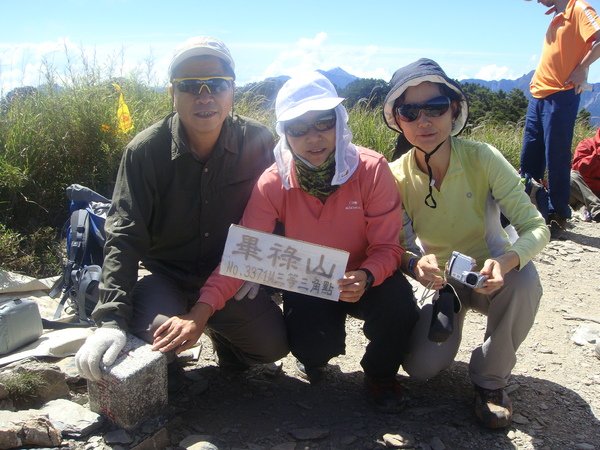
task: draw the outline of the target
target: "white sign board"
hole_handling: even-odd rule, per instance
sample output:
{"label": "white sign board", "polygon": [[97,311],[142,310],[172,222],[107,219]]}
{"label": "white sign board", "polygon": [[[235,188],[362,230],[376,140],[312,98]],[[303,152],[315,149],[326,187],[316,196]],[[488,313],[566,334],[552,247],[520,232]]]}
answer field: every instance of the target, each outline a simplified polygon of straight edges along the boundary
{"label": "white sign board", "polygon": [[229,231],[220,267],[221,274],[281,289],[335,301],[339,298],[338,280],[343,278],[350,253],[345,251],[262,232],[236,225],[231,225]]}

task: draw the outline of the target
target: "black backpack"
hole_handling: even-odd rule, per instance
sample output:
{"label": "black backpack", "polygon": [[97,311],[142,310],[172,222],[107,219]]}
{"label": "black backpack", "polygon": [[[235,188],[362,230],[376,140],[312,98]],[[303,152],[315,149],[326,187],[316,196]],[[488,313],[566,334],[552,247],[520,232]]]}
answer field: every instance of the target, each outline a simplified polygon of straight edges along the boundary
{"label": "black backpack", "polygon": [[98,288],[103,260],[103,251],[105,240],[105,232],[104,227],[107,213],[110,206],[110,200],[88,188],[74,183],[65,190],[69,201],[70,218],[65,225],[66,245],[66,254],[67,258],[64,267],[63,274],[53,286],[49,295],[55,298],[60,295],[61,299],[54,315],[55,320],[59,318],[66,304],[70,306],[76,313],[80,324],[87,325],[94,325],[90,315],[98,301]]}

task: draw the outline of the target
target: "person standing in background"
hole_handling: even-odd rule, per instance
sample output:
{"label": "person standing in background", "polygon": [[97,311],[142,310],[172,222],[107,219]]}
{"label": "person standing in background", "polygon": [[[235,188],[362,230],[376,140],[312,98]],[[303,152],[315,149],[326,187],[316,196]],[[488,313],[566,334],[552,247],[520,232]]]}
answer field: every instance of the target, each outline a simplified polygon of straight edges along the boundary
{"label": "person standing in background", "polygon": [[537,0],[549,9],[546,14],[554,14],[545,36],[541,58],[530,84],[530,91],[533,97],[530,101],[526,116],[520,167],[522,175],[528,174],[537,180],[542,180],[547,167],[548,171],[549,204],[549,220],[552,233],[555,235],[565,228],[571,215],[569,204],[570,185],[571,149],[574,127],[579,105],[581,92],[587,87],[588,68],[600,55],[600,20],[594,9],[583,0]]}

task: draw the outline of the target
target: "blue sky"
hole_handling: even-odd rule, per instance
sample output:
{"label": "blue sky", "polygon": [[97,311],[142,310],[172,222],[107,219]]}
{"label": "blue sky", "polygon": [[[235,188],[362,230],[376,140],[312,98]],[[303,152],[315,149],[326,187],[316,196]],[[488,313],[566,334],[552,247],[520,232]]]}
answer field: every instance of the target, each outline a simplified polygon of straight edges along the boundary
{"label": "blue sky", "polygon": [[[551,16],[544,15],[546,8],[534,1],[502,0],[357,1],[353,0],[254,1],[242,0],[219,1],[179,0],[172,2],[148,0],[54,0],[0,1],[3,20],[0,29],[0,95],[20,85],[36,85],[44,81],[42,68],[50,66],[60,75],[65,74],[67,57],[76,71],[81,70],[82,56],[105,73],[123,77],[135,72],[143,80],[158,85],[166,84],[166,71],[174,48],[189,37],[197,35],[211,35],[220,38],[229,46],[237,66],[237,80],[240,85],[270,76],[293,74],[296,70],[341,68],[357,76],[389,79],[394,70],[421,57],[437,60],[452,78],[514,79],[534,69],[538,61],[544,35]],[[589,82],[600,82],[600,60],[590,69]],[[599,9],[600,0],[591,0],[589,4]]]}

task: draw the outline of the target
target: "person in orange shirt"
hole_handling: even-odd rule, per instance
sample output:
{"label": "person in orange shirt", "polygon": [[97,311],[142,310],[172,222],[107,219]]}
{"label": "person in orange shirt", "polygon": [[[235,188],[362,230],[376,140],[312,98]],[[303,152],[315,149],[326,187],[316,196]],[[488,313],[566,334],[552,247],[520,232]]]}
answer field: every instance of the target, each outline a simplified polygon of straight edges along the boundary
{"label": "person in orange shirt", "polygon": [[520,167],[522,175],[528,174],[535,179],[540,180],[544,178],[544,173],[548,168],[549,206],[551,232],[556,233],[565,228],[571,215],[569,204],[570,184],[571,148],[575,121],[579,105],[581,92],[587,87],[587,78],[589,66],[600,56],[600,20],[594,9],[583,0],[537,0],[549,9],[546,14],[554,14],[545,36],[541,59],[530,84],[530,89],[532,96],[527,110]]}

